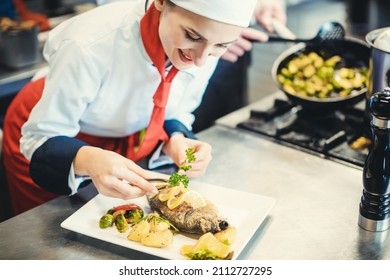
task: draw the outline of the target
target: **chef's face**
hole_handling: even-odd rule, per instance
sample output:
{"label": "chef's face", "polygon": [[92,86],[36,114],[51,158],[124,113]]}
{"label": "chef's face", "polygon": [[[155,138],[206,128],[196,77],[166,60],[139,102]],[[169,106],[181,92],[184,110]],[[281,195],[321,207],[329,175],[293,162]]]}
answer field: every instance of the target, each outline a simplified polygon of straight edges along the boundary
{"label": "chef's face", "polygon": [[226,50],[228,46],[238,38],[243,28],[238,26],[230,25],[209,19],[188,11],[178,6],[172,5],[163,0],[155,0],[156,8],[161,11],[159,31],[160,36],[163,47],[168,58],[177,69],[181,70],[188,69],[195,65],[199,67],[205,64],[208,56],[213,56],[220,57]]}

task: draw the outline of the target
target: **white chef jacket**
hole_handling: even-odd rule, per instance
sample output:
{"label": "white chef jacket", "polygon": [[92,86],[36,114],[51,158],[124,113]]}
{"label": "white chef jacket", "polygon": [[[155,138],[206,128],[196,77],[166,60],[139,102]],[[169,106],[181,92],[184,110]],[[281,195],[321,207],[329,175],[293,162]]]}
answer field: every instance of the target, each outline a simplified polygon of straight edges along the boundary
{"label": "white chef jacket", "polygon": [[[153,96],[160,82],[160,76],[144,49],[140,33],[140,21],[145,12],[145,0],[136,0],[114,3],[98,7],[83,14],[74,17],[61,24],[50,32],[43,53],[49,65],[42,97],[33,109],[29,118],[22,128],[21,151],[28,160],[33,154],[47,139],[60,135],[74,137],[80,132],[96,136],[111,137],[122,137],[127,136],[147,127],[153,108]],[[180,121],[190,130],[195,117],[191,113],[199,106],[208,81],[215,69],[218,58],[209,57],[207,63],[200,68],[195,66],[188,70],[180,71],[173,80],[166,109],[166,120],[174,119]],[[80,181],[76,179],[72,165],[69,177],[69,182],[72,193],[76,192]]]}

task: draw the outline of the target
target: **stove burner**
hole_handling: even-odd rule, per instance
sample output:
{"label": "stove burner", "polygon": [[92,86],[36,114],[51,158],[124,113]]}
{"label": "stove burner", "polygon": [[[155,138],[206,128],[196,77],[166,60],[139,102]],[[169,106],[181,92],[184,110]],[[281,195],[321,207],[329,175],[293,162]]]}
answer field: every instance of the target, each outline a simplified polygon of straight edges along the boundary
{"label": "stove burner", "polygon": [[284,100],[276,99],[273,107],[265,111],[260,111],[252,110],[249,119],[243,122],[238,124],[238,127],[265,135],[282,144],[319,155],[323,157],[362,169],[365,159],[368,153],[368,148],[354,149],[350,145],[358,138],[365,135],[364,116],[364,111],[356,108],[350,108],[326,114],[315,114],[304,110],[299,106],[295,106]]}

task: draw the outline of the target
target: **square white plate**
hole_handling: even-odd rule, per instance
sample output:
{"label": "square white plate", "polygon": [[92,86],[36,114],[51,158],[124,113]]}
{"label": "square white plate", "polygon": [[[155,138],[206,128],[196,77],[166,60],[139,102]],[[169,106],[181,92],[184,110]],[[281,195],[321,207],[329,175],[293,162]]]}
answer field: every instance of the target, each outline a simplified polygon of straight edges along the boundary
{"label": "square white plate", "polygon": [[[152,212],[145,197],[126,201],[119,199],[110,198],[99,194],[60,224],[63,228],[89,236],[98,239],[152,255],[167,259],[186,259],[186,257],[180,254],[180,249],[182,245],[195,244],[199,235],[175,234],[172,244],[164,248],[154,248],[141,245],[140,243],[127,240],[128,233],[119,233],[115,227],[104,229],[99,228],[99,220],[110,208],[131,202],[137,204],[143,209],[146,214]],[[197,191],[216,205],[219,209],[219,213],[222,217],[226,217],[229,224],[237,228],[237,240],[230,246],[234,252],[233,259],[237,258],[270,211],[276,200],[273,198],[236,190],[198,182],[194,182],[191,186],[191,189]]]}

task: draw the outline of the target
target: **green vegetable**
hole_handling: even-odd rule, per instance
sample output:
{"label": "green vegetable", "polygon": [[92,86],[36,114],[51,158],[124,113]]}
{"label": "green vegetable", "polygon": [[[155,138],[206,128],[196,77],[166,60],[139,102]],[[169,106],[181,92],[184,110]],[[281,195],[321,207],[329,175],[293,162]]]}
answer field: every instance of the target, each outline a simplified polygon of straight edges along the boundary
{"label": "green vegetable", "polygon": [[194,155],[195,149],[193,148],[188,148],[185,152],[187,157],[187,161],[188,163],[192,162],[196,160],[196,157]]}
{"label": "green vegetable", "polygon": [[[184,174],[182,175],[178,174],[178,172],[174,172],[170,177],[168,181],[171,186],[177,186],[181,183],[185,186],[183,187],[188,187],[189,181],[189,180],[188,176]],[[193,148],[189,148],[185,151],[186,155],[186,160],[179,166],[179,170],[187,171],[191,169],[193,167],[187,163],[195,162],[196,158],[194,155],[195,149]]]}
{"label": "green vegetable", "polygon": [[133,224],[135,224],[141,221],[144,216],[144,213],[142,209],[133,209],[135,210],[130,210],[126,211],[125,216],[126,219],[128,223]]}
{"label": "green vegetable", "polygon": [[188,254],[187,255],[190,259],[195,260],[216,260],[221,259],[214,254],[210,251],[205,249],[201,249],[196,251],[195,251]]}
{"label": "green vegetable", "polygon": [[114,223],[116,227],[119,232],[124,233],[129,227],[129,226],[125,217],[124,214],[119,214],[116,218]]}
{"label": "green vegetable", "polygon": [[179,183],[182,183],[184,187],[188,187],[189,181],[189,180],[188,176],[184,174],[182,175],[181,175],[176,172],[174,172],[170,177],[168,181],[168,183],[172,186],[177,186],[181,184]]}
{"label": "green vegetable", "polygon": [[110,227],[112,226],[114,222],[114,218],[113,215],[110,214],[106,214],[102,216],[99,222],[99,227],[103,229],[106,228]]}
{"label": "green vegetable", "polygon": [[210,251],[206,249],[199,249],[199,250],[192,252],[186,255],[192,260],[231,260],[234,254],[234,251],[232,251],[224,258],[223,259],[218,257]]}
{"label": "green vegetable", "polygon": [[368,68],[348,68],[344,66],[345,63],[340,56],[335,55],[325,60],[313,51],[308,54],[303,54],[294,58],[288,62],[286,68],[282,68],[277,75],[277,80],[283,88],[288,93],[305,97],[313,97],[322,99],[336,97],[345,97],[366,86]]}

